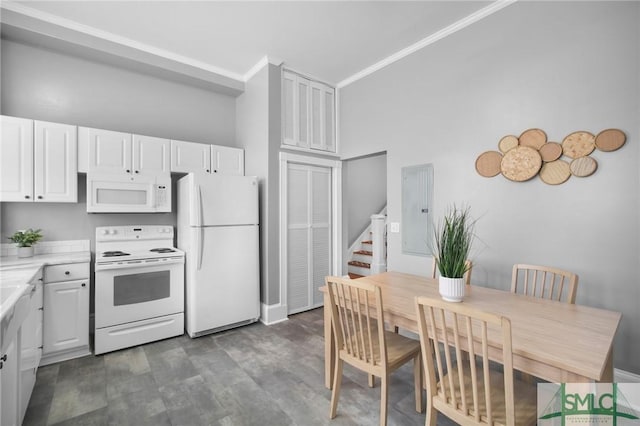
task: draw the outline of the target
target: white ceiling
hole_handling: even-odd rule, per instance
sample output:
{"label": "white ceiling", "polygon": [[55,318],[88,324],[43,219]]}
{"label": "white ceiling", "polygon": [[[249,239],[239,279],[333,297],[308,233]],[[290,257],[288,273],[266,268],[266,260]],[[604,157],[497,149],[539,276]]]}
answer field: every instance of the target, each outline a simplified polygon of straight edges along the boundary
{"label": "white ceiling", "polygon": [[431,35],[487,6],[490,1],[269,1],[184,1],[24,1],[15,3],[83,25],[91,32],[102,31],[105,36],[114,35],[124,43],[165,53],[209,70],[221,70],[229,76],[243,76],[264,57],[284,61],[286,66],[334,84],[342,81],[405,48]]}

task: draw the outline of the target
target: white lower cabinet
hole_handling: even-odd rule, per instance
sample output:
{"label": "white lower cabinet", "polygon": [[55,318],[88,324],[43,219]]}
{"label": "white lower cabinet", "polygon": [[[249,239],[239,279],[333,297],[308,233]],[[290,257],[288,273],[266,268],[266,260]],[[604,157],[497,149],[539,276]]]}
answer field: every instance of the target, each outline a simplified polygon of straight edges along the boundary
{"label": "white lower cabinet", "polygon": [[43,352],[41,366],[90,354],[89,339],[89,302],[90,298],[89,267],[88,263],[49,266],[45,268],[44,301],[44,323]]}
{"label": "white lower cabinet", "polygon": [[19,368],[17,354],[18,336],[17,334],[8,339],[7,343],[3,345],[2,351],[0,353],[0,385],[0,424],[3,426],[14,426],[20,424],[18,421],[18,400],[19,378]]}
{"label": "white lower cabinet", "polygon": [[28,405],[36,380],[36,374],[41,359],[43,344],[43,287],[42,272],[39,272],[31,283],[33,287],[30,293],[30,306],[29,313],[22,325],[21,330],[20,359],[20,396],[19,409],[20,419],[24,418]]}

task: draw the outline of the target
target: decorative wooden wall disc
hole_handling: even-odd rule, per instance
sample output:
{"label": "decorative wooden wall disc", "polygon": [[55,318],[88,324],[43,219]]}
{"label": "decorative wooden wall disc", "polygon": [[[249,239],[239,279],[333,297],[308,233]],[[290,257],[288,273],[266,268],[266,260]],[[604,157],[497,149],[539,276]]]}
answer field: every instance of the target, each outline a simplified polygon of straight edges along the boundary
{"label": "decorative wooden wall disc", "polygon": [[542,159],[537,150],[526,146],[518,146],[505,153],[501,162],[501,170],[503,175],[510,180],[520,182],[528,180],[534,177],[540,169],[542,164]]}
{"label": "decorative wooden wall disc", "polygon": [[592,133],[584,131],[577,131],[579,132],[574,132],[563,139],[562,146],[564,155],[574,159],[589,155],[595,148],[595,137]]}
{"label": "decorative wooden wall disc", "polygon": [[502,138],[499,142],[498,147],[503,154],[519,145],[519,141],[517,137],[513,135],[507,135]]}
{"label": "decorative wooden wall disc", "polygon": [[621,130],[617,129],[608,129],[604,130],[597,135],[595,139],[595,145],[599,150],[607,152],[614,151],[622,147],[626,141],[626,136]]}
{"label": "decorative wooden wall disc", "polygon": [[493,177],[497,175],[501,172],[501,161],[503,156],[500,152],[494,151],[486,151],[477,158],[475,166],[477,171],[481,176],[486,177]]}
{"label": "decorative wooden wall disc", "polygon": [[545,163],[542,167],[540,171],[540,176],[541,180],[548,184],[552,185],[556,185],[561,184],[568,180],[571,175],[570,164],[563,160],[557,160],[551,162]]}
{"label": "decorative wooden wall disc", "polygon": [[519,144],[522,146],[526,146],[538,150],[547,142],[547,135],[543,130],[534,128],[526,130],[520,135],[519,140]]}
{"label": "decorative wooden wall disc", "polygon": [[586,177],[591,175],[595,172],[597,168],[597,164],[596,160],[589,156],[585,156],[573,160],[570,164],[570,169],[572,174],[577,177]]}
{"label": "decorative wooden wall disc", "polygon": [[559,143],[553,142],[547,142],[538,150],[544,162],[549,162],[554,161],[560,158],[563,151],[562,147]]}

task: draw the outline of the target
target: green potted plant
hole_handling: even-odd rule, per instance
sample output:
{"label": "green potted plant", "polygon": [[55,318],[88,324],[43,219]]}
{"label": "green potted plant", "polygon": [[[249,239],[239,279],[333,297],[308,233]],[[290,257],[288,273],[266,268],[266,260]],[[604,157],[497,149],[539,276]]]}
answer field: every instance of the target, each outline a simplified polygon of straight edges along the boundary
{"label": "green potted plant", "polygon": [[435,260],[440,274],[439,281],[439,291],[444,300],[452,302],[459,302],[463,300],[465,288],[464,275],[469,267],[467,261],[475,234],[474,233],[475,222],[470,216],[468,207],[458,208],[454,205],[447,212],[435,232]]}
{"label": "green potted plant", "polygon": [[29,228],[30,229],[16,231],[9,239],[14,243],[18,244],[18,257],[29,257],[33,256],[33,245],[39,241],[42,238],[41,229],[36,230]]}

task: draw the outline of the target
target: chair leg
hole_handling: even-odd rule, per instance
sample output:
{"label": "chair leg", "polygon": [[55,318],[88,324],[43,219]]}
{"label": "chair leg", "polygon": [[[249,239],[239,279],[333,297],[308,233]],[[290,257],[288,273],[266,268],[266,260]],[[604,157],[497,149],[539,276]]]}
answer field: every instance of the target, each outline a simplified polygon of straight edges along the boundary
{"label": "chair leg", "polygon": [[338,357],[336,360],[336,364],[335,368],[332,393],[331,399],[330,414],[330,420],[336,417],[338,401],[341,385],[343,370],[343,360]]}
{"label": "chair leg", "polygon": [[394,333],[398,334],[399,332],[399,328],[398,326],[394,326]]}
{"label": "chair leg", "polygon": [[388,394],[388,384],[389,380],[388,373],[382,375],[381,380],[381,398],[380,421],[380,426],[387,426],[387,416]]}
{"label": "chair leg", "polygon": [[433,407],[431,401],[427,401],[426,415],[425,422],[425,426],[436,426],[437,416],[437,412]]}
{"label": "chair leg", "polygon": [[413,360],[414,378],[415,406],[417,412],[420,413],[423,411],[422,396],[422,368],[421,355],[419,352]]}
{"label": "chair leg", "polygon": [[375,386],[375,376],[372,374],[368,374],[368,385],[371,389],[372,388]]}

